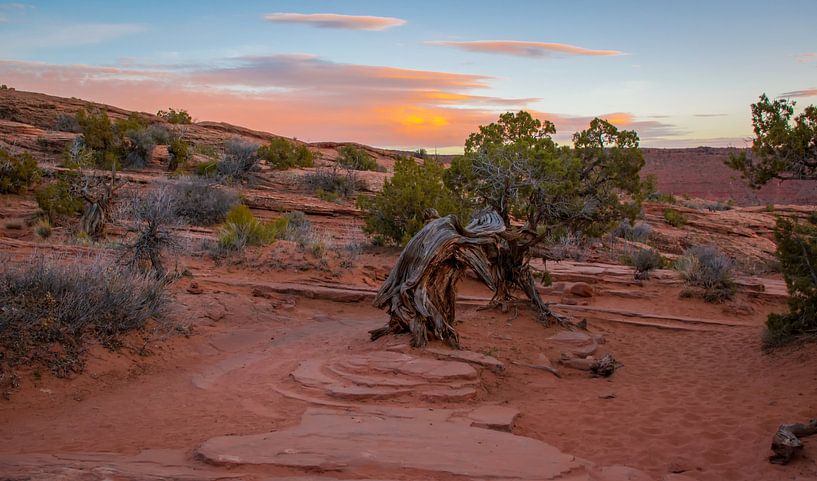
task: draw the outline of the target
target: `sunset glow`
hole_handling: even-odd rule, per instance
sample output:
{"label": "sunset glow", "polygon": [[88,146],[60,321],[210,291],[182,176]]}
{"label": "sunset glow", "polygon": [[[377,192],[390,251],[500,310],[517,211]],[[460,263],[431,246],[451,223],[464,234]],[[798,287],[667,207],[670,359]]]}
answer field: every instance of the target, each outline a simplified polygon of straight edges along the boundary
{"label": "sunset glow", "polygon": [[[139,6],[110,6],[104,3],[69,6],[62,2],[0,3],[0,81],[14,88],[82,98],[148,112],[171,107],[186,109],[198,120],[218,120],[307,140],[355,141],[384,147],[460,149],[467,134],[504,111],[526,109],[555,122],[562,142],[596,115],[622,127],[637,129],[645,146],[744,145],[751,132],[747,107],[760,93],[801,98],[811,104],[817,96],[817,40],[807,19],[817,17],[817,3],[797,1],[759,18],[747,2],[709,2],[703,18],[695,1],[656,11],[632,2],[589,9],[575,2],[516,2],[500,7],[484,2],[414,2],[410,5],[376,2],[258,2],[224,3],[140,2]],[[783,28],[774,19],[780,11],[797,11]],[[625,23],[639,28],[620,29]]]}

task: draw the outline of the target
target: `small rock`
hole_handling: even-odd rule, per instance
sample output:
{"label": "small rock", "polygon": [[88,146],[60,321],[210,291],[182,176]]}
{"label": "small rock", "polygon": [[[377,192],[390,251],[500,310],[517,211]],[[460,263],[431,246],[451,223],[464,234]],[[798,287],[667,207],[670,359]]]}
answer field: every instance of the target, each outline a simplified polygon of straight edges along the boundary
{"label": "small rock", "polygon": [[580,297],[584,297],[588,298],[593,296],[593,288],[589,284],[582,282],[577,282],[570,287],[570,294]]}
{"label": "small rock", "polygon": [[467,415],[472,421],[471,426],[508,432],[512,430],[515,420],[520,413],[518,409],[512,407],[493,405],[486,405],[478,408]]}
{"label": "small rock", "polygon": [[616,398],[616,397],[615,393],[611,392],[607,393],[600,395],[599,396],[600,399],[612,399]]}
{"label": "small rock", "polygon": [[194,282],[191,282],[187,289],[188,293],[196,295],[201,294],[203,293],[203,289],[201,288],[197,282],[193,281]]}

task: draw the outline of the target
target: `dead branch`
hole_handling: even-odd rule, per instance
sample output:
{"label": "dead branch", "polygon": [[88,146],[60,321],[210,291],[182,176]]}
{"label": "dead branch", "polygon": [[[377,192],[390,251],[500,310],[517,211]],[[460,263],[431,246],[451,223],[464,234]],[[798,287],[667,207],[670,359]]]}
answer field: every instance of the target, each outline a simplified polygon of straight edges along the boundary
{"label": "dead branch", "polygon": [[771,448],[775,454],[769,457],[769,461],[774,464],[786,464],[798,454],[804,448],[799,437],[809,436],[817,433],[817,419],[813,419],[805,424],[800,423],[780,425],[776,433],[773,438]]}

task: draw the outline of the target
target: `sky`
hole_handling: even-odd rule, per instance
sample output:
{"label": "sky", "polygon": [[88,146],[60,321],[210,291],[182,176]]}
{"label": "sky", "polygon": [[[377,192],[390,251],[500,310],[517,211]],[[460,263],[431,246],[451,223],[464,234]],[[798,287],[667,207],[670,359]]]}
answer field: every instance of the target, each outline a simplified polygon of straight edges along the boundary
{"label": "sky", "polygon": [[0,83],[22,90],[87,99],[147,113],[170,107],[187,110],[196,120],[222,121],[309,141],[353,141],[382,147],[421,148],[446,153],[461,151],[466,136],[506,111],[526,110],[557,125],[557,141],[569,143],[573,132],[586,128],[592,117],[604,117],[620,128],[637,130],[645,147],[746,146],[752,135],[749,105],[763,93],[795,99],[800,107],[817,103],[817,1],[626,1],[462,1],[458,0],[368,1],[74,1],[0,2]]}

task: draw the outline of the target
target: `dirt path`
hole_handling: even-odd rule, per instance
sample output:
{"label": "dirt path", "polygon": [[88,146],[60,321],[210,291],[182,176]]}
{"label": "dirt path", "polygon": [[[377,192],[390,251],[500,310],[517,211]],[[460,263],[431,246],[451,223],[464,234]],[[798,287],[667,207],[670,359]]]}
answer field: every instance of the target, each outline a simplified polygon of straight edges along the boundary
{"label": "dirt path", "polygon": [[[269,275],[235,281],[226,271],[198,276],[205,293],[192,296],[178,285],[177,309],[195,328],[192,337],[174,336],[156,346],[150,357],[94,351],[86,374],[70,382],[46,378],[26,383],[22,391],[0,407],[0,474],[25,479],[403,479],[581,479],[738,480],[815,479],[814,441],[806,439],[806,457],[784,468],[767,463],[769,441],[778,423],[812,418],[817,410],[817,371],[813,369],[814,345],[786,355],[763,355],[758,347],[762,316],[776,305],[755,299],[752,314],[733,315],[720,308],[677,298],[677,286],[668,283],[626,288],[636,297],[618,295],[621,286],[601,276],[591,299],[568,297],[569,281],[544,294],[570,312],[588,319],[592,332],[607,341],[597,349],[612,351],[624,366],[609,380],[590,378],[586,372],[567,369],[555,362],[566,347],[554,338],[561,331],[540,326],[523,309],[518,316],[475,309],[485,293],[474,283],[464,282],[458,314],[463,345],[474,356],[464,361],[443,353],[408,349],[398,337],[369,343],[366,332],[384,323],[384,314],[368,306],[366,286],[345,285],[343,289],[288,277],[277,283]],[[552,360],[563,377],[525,366],[540,362],[543,355]]]}

